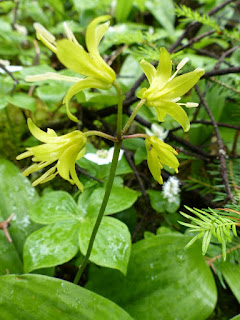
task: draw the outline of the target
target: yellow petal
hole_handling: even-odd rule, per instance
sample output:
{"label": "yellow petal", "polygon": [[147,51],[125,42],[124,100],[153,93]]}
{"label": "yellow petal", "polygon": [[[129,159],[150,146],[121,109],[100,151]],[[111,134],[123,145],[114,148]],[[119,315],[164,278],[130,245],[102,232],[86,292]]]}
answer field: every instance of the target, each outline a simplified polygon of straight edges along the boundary
{"label": "yellow petal", "polygon": [[[187,115],[183,108],[181,107],[176,103],[170,101],[166,101],[158,100],[159,101],[153,100],[155,101],[151,101],[151,106],[155,107],[157,111],[158,118],[163,119],[164,119],[165,115],[168,114],[180,124],[185,132],[189,131],[190,127],[190,123]],[[161,116],[162,113],[162,118]]]}
{"label": "yellow petal", "polygon": [[156,75],[156,70],[154,66],[143,59],[140,63],[141,67],[147,78],[150,84],[151,85]]}
{"label": "yellow petal", "polygon": [[56,137],[56,133],[55,136],[52,131],[54,131],[51,129],[50,131],[46,132],[45,132],[36,126],[31,119],[32,118],[28,118],[27,121],[28,127],[33,136],[40,141],[43,142],[47,143],[48,142],[51,140],[51,137],[55,138]]}
{"label": "yellow petal", "polygon": [[80,46],[66,39],[62,39],[64,40],[57,41],[57,56],[61,63],[68,68],[80,74],[87,76],[97,77],[99,73],[93,65],[93,62],[90,57],[88,53]]}
{"label": "yellow petal", "polygon": [[108,89],[112,86],[111,85],[100,80],[93,78],[89,78],[91,77],[84,79],[83,79],[78,82],[71,87],[68,91],[64,98],[63,103],[67,104],[66,105],[66,108],[67,114],[70,119],[75,122],[78,122],[78,119],[70,112],[69,107],[69,102],[74,95],[83,90],[87,88],[94,88],[103,89]]}
{"label": "yellow petal", "polygon": [[156,88],[159,90],[164,87],[164,86],[170,78],[172,70],[172,65],[170,55],[167,50],[163,47],[161,47],[160,50],[160,60],[156,70],[156,74],[153,85],[156,90]]}
{"label": "yellow petal", "polygon": [[86,31],[86,45],[88,50],[91,55],[99,54],[98,51],[98,46],[102,38],[107,30],[109,26],[109,23],[102,24],[98,26],[99,23],[105,22],[110,19],[111,19],[111,16],[107,15],[103,16],[101,16],[92,20],[89,24]]}
{"label": "yellow petal", "polygon": [[156,95],[154,99],[158,99],[160,97],[164,100],[171,100],[180,97],[189,91],[198,81],[205,72],[205,70],[203,69],[198,69],[193,71],[179,76],[168,82],[164,88],[157,94]]}

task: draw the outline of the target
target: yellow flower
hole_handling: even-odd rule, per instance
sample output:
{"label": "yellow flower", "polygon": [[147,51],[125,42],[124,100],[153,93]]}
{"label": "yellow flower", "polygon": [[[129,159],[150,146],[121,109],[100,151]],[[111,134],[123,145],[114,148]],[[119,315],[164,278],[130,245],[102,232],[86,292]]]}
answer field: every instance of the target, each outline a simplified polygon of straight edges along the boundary
{"label": "yellow flower", "polygon": [[177,67],[176,71],[171,77],[172,69],[172,65],[169,53],[165,48],[160,48],[160,60],[157,68],[155,70],[154,66],[144,60],[141,61],[141,66],[150,84],[150,88],[144,88],[140,89],[137,95],[140,99],[146,99],[146,105],[150,107],[155,107],[159,121],[163,122],[167,113],[176,120],[183,127],[184,131],[188,131],[190,127],[189,119],[185,111],[181,108],[180,104],[190,108],[199,106],[197,103],[177,103],[185,93],[189,91],[197,82],[205,72],[205,69],[198,68],[191,72],[175,77],[187,62],[188,58],[183,59]]}
{"label": "yellow flower", "polygon": [[79,180],[75,170],[75,162],[85,154],[86,138],[84,134],[78,130],[58,137],[54,130],[50,129],[45,132],[40,129],[34,124],[30,118],[28,120],[28,127],[33,136],[45,144],[27,148],[28,151],[21,154],[17,157],[17,161],[27,157],[32,156],[32,161],[36,162],[22,173],[25,177],[34,172],[46,167],[57,161],[57,163],[47,171],[39,178],[33,182],[33,186],[52,180],[58,173],[63,179],[68,180],[71,184],[76,184],[79,189],[83,192],[83,185]]}
{"label": "yellow flower", "polygon": [[177,158],[174,156],[178,154],[174,148],[155,137],[153,136],[152,136],[146,139],[145,138],[145,142],[147,153],[147,160],[148,166],[154,178],[158,183],[162,184],[163,180],[161,176],[161,169],[164,167],[161,165],[166,165],[169,167],[174,169],[176,173],[178,172],[179,162]]}
{"label": "yellow flower", "polygon": [[86,45],[88,52],[79,44],[71,30],[65,22],[64,24],[65,32],[68,39],[56,41],[55,37],[50,33],[43,26],[38,23],[34,24],[37,34],[37,38],[42,41],[45,45],[55,53],[62,64],[73,71],[85,76],[87,78],[82,79],[60,75],[49,72],[44,74],[26,77],[26,81],[32,82],[50,79],[62,81],[69,81],[74,83],[67,93],[63,101],[66,105],[67,114],[71,120],[78,122],[78,119],[69,112],[69,102],[74,95],[87,88],[96,88],[105,90],[110,88],[116,79],[116,75],[112,68],[106,63],[100,55],[98,50],[98,46],[109,26],[109,19],[112,17],[107,15],[106,16],[102,16],[95,19],[88,25],[86,32]]}

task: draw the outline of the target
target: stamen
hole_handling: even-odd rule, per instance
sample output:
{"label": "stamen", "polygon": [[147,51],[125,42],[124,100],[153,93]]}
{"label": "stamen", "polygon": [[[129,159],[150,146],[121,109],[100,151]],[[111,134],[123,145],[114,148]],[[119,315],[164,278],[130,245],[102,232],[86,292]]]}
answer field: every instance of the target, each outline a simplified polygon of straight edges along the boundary
{"label": "stamen", "polygon": [[199,104],[198,103],[188,102],[186,103],[178,103],[178,105],[183,105],[187,107],[188,108],[193,108],[198,107]]}
{"label": "stamen", "polygon": [[179,64],[177,65],[175,73],[172,75],[168,81],[168,82],[172,80],[185,65],[189,60],[190,59],[186,57],[182,60],[181,60]]}
{"label": "stamen", "polygon": [[54,43],[56,39],[55,38],[48,30],[39,23],[34,23],[33,25],[37,33],[38,34],[43,35],[41,36],[45,38],[45,39],[51,43]]}
{"label": "stamen", "polygon": [[25,81],[28,82],[34,82],[48,80],[56,80],[61,81],[74,82],[74,83],[79,81],[80,79],[81,78],[73,77],[66,76],[51,72],[46,72],[48,73],[36,75],[30,76],[25,77]]}

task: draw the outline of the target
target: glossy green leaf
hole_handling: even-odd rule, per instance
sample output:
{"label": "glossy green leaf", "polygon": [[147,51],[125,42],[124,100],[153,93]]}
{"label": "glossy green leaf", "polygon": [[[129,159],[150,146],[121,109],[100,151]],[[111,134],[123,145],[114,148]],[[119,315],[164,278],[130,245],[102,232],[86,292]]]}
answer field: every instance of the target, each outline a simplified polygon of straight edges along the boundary
{"label": "glossy green leaf", "polygon": [[81,213],[79,208],[74,200],[69,193],[62,191],[54,191],[46,194],[34,204],[30,211],[30,215],[32,220],[39,223],[44,224],[49,224],[60,221],[71,220],[81,220]]}
{"label": "glossy green leaf", "polygon": [[116,8],[115,11],[115,15],[117,22],[121,22],[126,20],[132,8],[132,6],[133,0],[117,0]]}
{"label": "glossy green leaf", "polygon": [[224,278],[228,285],[232,291],[234,295],[240,304],[240,285],[239,281],[240,275],[240,266],[237,264],[233,264],[227,261],[226,262],[221,264],[221,270]]}
{"label": "glossy green leaf", "polygon": [[147,190],[147,192],[149,196],[150,202],[152,207],[156,212],[161,213],[165,212],[165,209],[166,201],[163,197],[163,193],[159,191],[153,190]]}
{"label": "glossy green leaf", "polygon": [[[114,218],[110,217],[103,217],[99,230],[96,237],[90,257],[91,261],[99,265],[120,270],[124,274],[126,274],[129,259],[131,250],[131,236],[129,231],[126,225],[122,222]],[[92,231],[95,220],[87,220],[81,224],[79,235],[79,243],[81,252],[85,255],[87,250],[89,241]]]}
{"label": "glossy green leaf", "polygon": [[32,111],[35,111],[36,107],[36,103],[35,99],[31,97],[26,93],[16,93],[12,96],[7,96],[6,98],[9,103],[15,106]]}
{"label": "glossy green leaf", "polygon": [[197,320],[203,320],[207,319],[214,309],[217,298],[217,294],[216,287],[213,276],[201,253],[201,247],[198,242],[188,250],[184,250],[184,247],[189,240],[189,236],[184,236],[180,234],[163,234],[140,241],[133,245],[127,276],[125,277],[118,272],[114,270],[101,269],[93,268],[89,276],[89,281],[86,287],[112,300],[125,309],[134,318],[140,320]]}
{"label": "glossy green leaf", "polygon": [[[112,191],[106,208],[105,215],[108,215],[116,213],[127,209],[133,205],[137,199],[138,197],[138,192],[135,191],[125,187],[124,188],[116,186],[112,188]],[[87,211],[88,215],[91,216],[95,216],[98,214],[102,201],[105,192],[105,188],[97,188],[93,193],[89,200],[89,205]]]}
{"label": "glossy green leaf", "polygon": [[240,314],[239,314],[234,317],[229,320],[240,320]]}
{"label": "glossy green leaf", "polygon": [[24,275],[22,276],[4,276],[0,277],[0,284],[1,288],[0,295],[0,309],[1,319],[14,320],[18,319],[31,320],[51,320],[55,319],[62,320],[124,320],[131,320],[132,318],[123,310],[118,306],[110,301],[90,291],[63,280],[37,275]]}
{"label": "glossy green leaf", "polygon": [[[15,215],[8,230],[13,241],[13,242],[10,246],[15,246],[18,253],[19,257],[21,257],[24,243],[27,237],[31,232],[35,231],[38,227],[36,224],[30,221],[29,210],[34,203],[38,200],[38,196],[35,190],[31,185],[30,181],[25,177],[22,176],[20,170],[10,162],[4,159],[0,159],[0,181],[3,181],[0,185],[0,201],[1,215],[4,220],[8,218],[11,214]],[[0,253],[0,264],[2,259]]]}
{"label": "glossy green leaf", "polygon": [[55,266],[61,264],[68,261],[73,258],[76,254],[78,250],[77,235],[79,229],[79,225],[73,221],[61,221],[54,224],[46,226],[32,233],[27,239],[24,246],[23,258],[24,262],[24,268],[25,272],[29,272],[36,269],[47,267]]}
{"label": "glossy green leaf", "polygon": [[174,6],[174,2],[171,0],[166,1],[150,0],[146,0],[145,3],[146,8],[150,11],[155,18],[163,27],[166,30],[170,33],[174,32],[174,23],[175,17]]}

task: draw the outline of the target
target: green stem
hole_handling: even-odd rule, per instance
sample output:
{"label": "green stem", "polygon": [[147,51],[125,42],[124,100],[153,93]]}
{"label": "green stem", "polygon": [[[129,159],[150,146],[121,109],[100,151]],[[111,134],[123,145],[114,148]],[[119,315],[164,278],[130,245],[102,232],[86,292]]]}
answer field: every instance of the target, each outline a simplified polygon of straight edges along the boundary
{"label": "green stem", "polygon": [[104,196],[100,210],[96,221],[92,232],[88,247],[87,252],[80,266],[76,276],[73,283],[77,284],[78,283],[83,272],[88,262],[93,246],[95,238],[99,228],[101,222],[108,202],[112,187],[117,167],[119,154],[120,153],[121,143],[123,142],[119,141],[121,142],[116,142],[115,141],[113,158],[107,182]]}
{"label": "green stem", "polygon": [[[108,178],[106,186],[105,191],[104,197],[95,223],[90,239],[85,257],[84,257],[82,262],[75,277],[74,282],[76,284],[78,283],[85,268],[89,260],[95,239],[103,217],[110,195],[112,188],[115,175],[117,167],[120,150],[122,143],[121,128],[122,130],[122,119],[123,101],[123,97],[121,89],[118,83],[115,81],[113,85],[116,89],[118,95],[118,99],[117,125],[117,138],[118,139],[114,138],[115,143],[114,144],[114,150],[113,157]],[[102,133],[100,136],[109,138],[110,136]],[[95,131],[91,131],[95,134],[101,132]]]}
{"label": "green stem", "polygon": [[86,132],[83,134],[87,137],[94,135],[99,136],[112,141],[116,141],[116,138],[112,136],[102,132],[96,130],[93,130]]}
{"label": "green stem", "polygon": [[139,134],[141,133],[138,134],[126,135],[122,137],[123,140],[126,139],[141,138],[147,139],[149,136],[146,134]]}
{"label": "green stem", "polygon": [[118,83],[115,81],[113,84],[117,92],[118,96],[118,103],[117,120],[117,140],[120,141],[121,141],[121,136],[122,124],[122,120],[123,102],[123,96],[122,91]]}
{"label": "green stem", "polygon": [[129,119],[124,127],[122,131],[122,135],[124,135],[127,131],[132,123],[137,113],[143,104],[145,103],[146,99],[143,99],[139,101],[139,102],[133,111]]}

